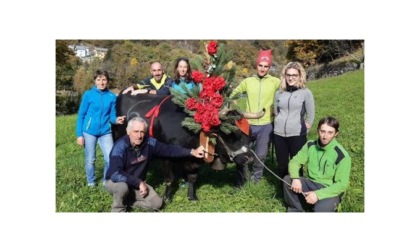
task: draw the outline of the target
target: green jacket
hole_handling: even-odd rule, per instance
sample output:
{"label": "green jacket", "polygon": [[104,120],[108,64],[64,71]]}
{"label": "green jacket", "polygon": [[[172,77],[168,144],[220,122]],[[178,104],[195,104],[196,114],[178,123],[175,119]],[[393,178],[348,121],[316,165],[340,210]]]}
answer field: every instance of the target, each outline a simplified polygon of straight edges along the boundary
{"label": "green jacket", "polygon": [[299,170],[303,165],[307,165],[308,169],[308,178],[318,183],[325,185],[326,187],[315,191],[316,194],[319,200],[326,198],[334,197],[339,195],[345,191],[349,184],[351,164],[351,158],[347,152],[335,138],[326,147],[320,147],[317,140],[308,141],[297,154],[289,161],[289,173],[291,178],[299,178]]}
{"label": "green jacket", "polygon": [[280,79],[267,74],[261,79],[256,75],[247,78],[242,81],[232,92],[231,97],[239,93],[247,93],[247,98],[245,111],[254,113],[261,111],[264,107],[266,111],[265,114],[262,118],[258,119],[247,119],[251,125],[265,125],[273,122],[273,117],[272,112],[273,110],[274,96],[276,92],[280,86]]}

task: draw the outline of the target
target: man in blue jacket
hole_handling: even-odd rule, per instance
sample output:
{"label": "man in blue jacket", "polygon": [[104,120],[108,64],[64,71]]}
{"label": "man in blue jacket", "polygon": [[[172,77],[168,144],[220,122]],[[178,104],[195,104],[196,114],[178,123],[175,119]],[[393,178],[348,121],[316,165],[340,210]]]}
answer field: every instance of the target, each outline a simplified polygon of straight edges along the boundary
{"label": "man in blue jacket", "polygon": [[105,188],[113,197],[112,212],[125,212],[127,204],[136,207],[140,207],[149,210],[157,210],[161,208],[163,200],[150,185],[146,184],[146,175],[152,159],[156,157],[189,157],[204,158],[204,147],[201,146],[196,149],[188,149],[180,146],[165,144],[153,138],[146,136],[147,128],[147,123],[142,117],[134,117],[128,122],[127,129],[127,135],[116,141],[111,151],[110,158],[110,166],[106,176],[106,181]]}

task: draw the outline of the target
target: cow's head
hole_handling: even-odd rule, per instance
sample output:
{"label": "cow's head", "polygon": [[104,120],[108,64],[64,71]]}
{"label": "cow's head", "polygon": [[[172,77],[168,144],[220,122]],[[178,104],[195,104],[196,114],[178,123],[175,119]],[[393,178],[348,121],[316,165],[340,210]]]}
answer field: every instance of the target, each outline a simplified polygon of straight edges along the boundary
{"label": "cow's head", "polygon": [[[232,162],[242,165],[246,165],[254,160],[254,156],[250,150],[251,136],[251,130],[249,125],[246,119],[255,118],[260,118],[265,114],[265,110],[257,113],[245,113],[241,114],[241,119],[235,122],[239,129],[229,134],[226,134],[221,131],[217,132],[217,137],[216,152],[218,156],[213,163],[212,168],[216,170],[220,170],[224,168],[225,164]],[[224,113],[234,113],[238,114],[239,112],[235,110],[231,111],[227,111]]]}

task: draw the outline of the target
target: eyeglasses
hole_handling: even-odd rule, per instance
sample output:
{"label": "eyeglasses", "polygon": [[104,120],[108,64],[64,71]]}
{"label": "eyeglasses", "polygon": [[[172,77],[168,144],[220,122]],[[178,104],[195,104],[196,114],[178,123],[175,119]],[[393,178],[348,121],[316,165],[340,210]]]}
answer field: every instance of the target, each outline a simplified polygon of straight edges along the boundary
{"label": "eyeglasses", "polygon": [[289,78],[289,77],[296,78],[300,75],[297,74],[286,74],[286,77]]}

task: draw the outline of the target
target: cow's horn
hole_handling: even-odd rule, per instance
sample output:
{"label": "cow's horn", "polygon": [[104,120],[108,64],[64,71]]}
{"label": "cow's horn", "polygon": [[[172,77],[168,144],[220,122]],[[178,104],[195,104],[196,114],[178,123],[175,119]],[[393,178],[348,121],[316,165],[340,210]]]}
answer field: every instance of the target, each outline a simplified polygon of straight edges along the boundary
{"label": "cow's horn", "polygon": [[244,118],[249,119],[258,119],[264,116],[265,114],[265,108],[263,108],[263,110],[259,112],[254,113],[250,112],[244,112],[242,113]]}

